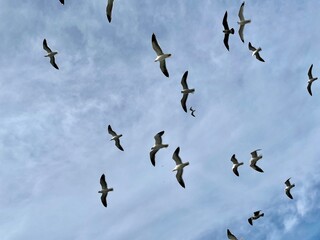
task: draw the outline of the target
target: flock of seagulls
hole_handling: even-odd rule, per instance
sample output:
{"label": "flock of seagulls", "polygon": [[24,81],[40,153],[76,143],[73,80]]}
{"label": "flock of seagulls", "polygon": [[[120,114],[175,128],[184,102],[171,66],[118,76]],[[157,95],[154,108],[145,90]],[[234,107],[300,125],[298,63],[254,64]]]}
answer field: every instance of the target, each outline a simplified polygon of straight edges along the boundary
{"label": "flock of seagulls", "polygon": [[[169,77],[169,73],[166,66],[166,59],[172,56],[171,54],[163,52],[156,38],[156,36],[153,32],[151,39],[153,50],[156,52],[157,56],[154,61],[160,63],[160,68],[163,74],[167,77]],[[180,151],[180,147],[177,147],[172,156],[175,163],[175,167],[172,171],[176,171],[176,178],[181,187],[185,188],[185,183],[183,179],[183,172],[185,167],[189,165],[189,162],[182,162],[182,161],[179,155]],[[150,160],[152,165],[156,167],[156,155],[159,150],[163,148],[168,148],[169,144],[165,144],[161,141],[165,131],[159,131],[154,137],[155,142],[150,151]],[[189,88],[187,83],[188,71],[183,74],[181,81],[182,88],[181,92],[183,95],[181,101],[182,109],[187,113],[187,101],[189,93],[195,93],[195,88]],[[241,40],[244,44],[244,29],[246,24],[251,23],[251,19],[246,19],[243,14],[244,10],[245,2],[242,2],[238,15],[239,17],[239,28],[238,32]],[[101,194],[101,201],[103,206],[107,207],[107,196],[110,191],[113,191],[113,188],[109,188],[105,179],[105,175],[103,173],[100,179],[101,190],[97,192]],[[222,23],[224,27],[223,33],[224,33],[223,43],[229,52],[229,35],[234,33],[234,28],[229,29],[228,20],[228,12],[226,11],[224,15]],[[250,167],[256,171],[261,173],[265,172],[256,164],[261,160],[263,156],[257,153],[262,149],[258,149],[251,152]],[[55,61],[55,55],[59,53],[56,51],[52,51],[48,46],[46,39],[43,39],[43,49],[48,53],[44,56],[50,58],[50,63],[54,68],[59,69],[59,68]],[[117,134],[109,124],[108,127],[108,132],[112,137],[109,141],[115,141],[115,145],[119,150],[124,151],[124,150],[120,143],[121,134]],[[232,166],[232,170],[235,175],[239,177],[238,167],[245,164],[238,161],[234,153],[231,158]],[[309,67],[308,75],[309,79],[307,89],[312,97],[312,93],[311,89],[312,83],[318,79],[317,77],[313,77],[312,72],[313,64]],[[250,41],[248,45],[249,50],[252,51],[252,56],[255,56],[257,60],[264,62],[260,55],[261,47],[257,48],[252,46]],[[107,0],[106,15],[109,23],[111,23],[112,17],[112,12],[114,0]],[[289,199],[294,199],[290,191],[296,185],[290,183],[290,178],[285,181],[285,193]],[[253,214],[248,220],[249,225],[253,225],[253,221],[265,216],[260,210],[253,213]],[[227,238],[233,240],[237,240],[237,237],[231,233],[232,232],[227,228]],[[190,106],[191,115],[195,117],[194,112],[196,111]],[[64,4],[64,0],[58,0],[63,4]]]}

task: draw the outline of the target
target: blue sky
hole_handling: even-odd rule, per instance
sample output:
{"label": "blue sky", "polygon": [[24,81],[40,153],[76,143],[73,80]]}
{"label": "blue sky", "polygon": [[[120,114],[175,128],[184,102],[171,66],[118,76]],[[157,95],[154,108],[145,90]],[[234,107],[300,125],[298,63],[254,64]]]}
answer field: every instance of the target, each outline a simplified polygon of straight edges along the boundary
{"label": "blue sky", "polygon": [[[240,238],[265,240],[320,240],[320,223],[319,121],[320,83],[314,81],[312,98],[307,91],[307,71],[313,62],[313,76],[320,76],[319,43],[320,1],[246,1],[244,15],[253,21],[245,27],[243,45],[238,35],[238,11],[242,1],[217,1],[155,0],[125,1],[115,0],[112,23],[108,23],[105,13],[106,1],[66,0],[63,7],[58,0],[10,1],[1,0],[0,17],[0,75],[0,237],[5,240],[36,239],[57,240],[148,239],[191,240],[226,239],[227,227]],[[197,90],[188,99],[187,106],[196,109],[196,119],[185,113],[180,106],[181,76],[189,70],[188,85]],[[166,62],[171,78],[166,78],[161,72],[151,45],[151,33],[155,33],[164,52],[173,54]],[[179,145],[181,160],[191,162],[184,170],[185,190],[179,185],[172,170],[175,164],[171,155]],[[149,151],[154,142],[153,135],[162,130],[166,131],[162,140],[170,146],[157,152],[155,168],[150,164]],[[108,195],[108,207],[104,208],[100,202],[99,179],[103,172],[114,191]],[[236,32],[229,40],[230,52],[223,46],[222,19],[227,9],[230,28],[234,27]],[[265,172],[261,174],[249,168],[250,152],[261,147],[263,158],[258,164]],[[60,70],[53,69],[41,45],[45,37],[51,49],[60,52],[55,58]],[[121,141],[125,151],[121,152],[109,141],[108,124],[117,132],[123,134]],[[263,64],[252,57],[247,45],[250,40],[254,47],[262,47],[261,56],[267,61]],[[289,176],[297,186],[291,190],[295,200],[288,199],[284,193],[284,182]],[[230,159],[233,153],[245,164],[239,168],[240,178],[233,174]],[[247,222],[253,211],[261,209],[266,215],[250,226]]]}

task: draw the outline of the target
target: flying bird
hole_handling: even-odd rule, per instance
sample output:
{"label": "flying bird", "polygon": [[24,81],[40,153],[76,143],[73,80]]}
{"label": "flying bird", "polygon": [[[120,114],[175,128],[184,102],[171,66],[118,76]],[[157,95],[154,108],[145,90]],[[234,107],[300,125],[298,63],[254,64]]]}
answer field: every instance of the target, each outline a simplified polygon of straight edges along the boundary
{"label": "flying bird", "polygon": [[169,75],[168,71],[166,67],[166,64],[165,59],[171,56],[171,54],[164,54],[157,41],[155,34],[153,32],[152,39],[152,46],[157,55],[155,62],[159,61],[160,63],[160,68],[163,73],[166,77],[169,77]]}
{"label": "flying bird", "polygon": [[226,10],[222,23],[224,27],[223,33],[225,34],[224,39],[224,44],[228,51],[229,51],[229,43],[228,45],[229,36],[230,34],[234,34],[234,30],[232,27],[230,30],[228,25],[227,18],[227,12]]}
{"label": "flying bird", "polygon": [[229,240],[238,240],[237,237],[234,236],[228,228],[227,231],[227,236]]}
{"label": "flying bird", "polygon": [[248,46],[249,50],[253,51],[252,56],[253,56],[257,57],[255,58],[262,62],[265,62],[261,57],[259,54],[260,51],[262,50],[260,46],[257,50],[256,48],[252,46],[251,42],[249,42]]}
{"label": "flying bird", "polygon": [[195,89],[189,89],[187,83],[187,81],[188,71],[186,71],[183,76],[181,80],[181,84],[183,88],[184,89],[180,92],[184,95],[183,96],[181,100],[181,104],[184,111],[187,112],[186,102],[188,97],[189,92],[190,93],[194,93],[195,91]]}
{"label": "flying bird", "polygon": [[239,176],[238,167],[244,164],[243,162],[239,163],[235,156],[235,154],[233,154],[231,158],[231,160],[233,164],[232,169],[235,175],[238,176]]}
{"label": "flying bird", "polygon": [[264,213],[259,213],[262,211],[260,210],[255,212],[254,211],[254,215],[248,219],[249,224],[252,225],[253,225],[253,220],[257,220],[259,218],[264,216]]}
{"label": "flying bird", "polygon": [[159,149],[163,148],[167,148],[169,145],[167,144],[163,144],[162,141],[162,136],[164,133],[164,131],[162,131],[158,133],[154,136],[155,142],[155,143],[153,147],[151,147],[150,155],[150,159],[153,166],[155,166],[155,154],[157,153]]}
{"label": "flying bird", "polygon": [[263,172],[263,170],[259,167],[256,165],[257,161],[261,160],[259,159],[262,159],[263,156],[262,155],[258,155],[257,152],[258,151],[262,150],[260,149],[258,149],[256,150],[252,152],[251,151],[251,156],[252,156],[250,160],[250,167],[259,172]]}
{"label": "flying bird", "polygon": [[55,57],[53,56],[59,53],[57,52],[52,52],[52,50],[48,47],[46,39],[44,39],[43,42],[43,48],[48,54],[43,57],[50,57],[50,62],[53,67],[57,69],[59,69],[59,68],[55,62]]}
{"label": "flying bird", "polygon": [[308,73],[308,77],[309,77],[307,89],[310,95],[312,96],[312,94],[311,87],[313,82],[319,78],[315,78],[312,76],[312,72],[313,64],[312,64],[309,69]]}
{"label": "flying bird", "polygon": [[61,3],[62,4],[64,5],[64,0],[59,0]]}
{"label": "flying bird", "polygon": [[177,171],[176,176],[177,180],[182,187],[185,188],[185,184],[183,179],[182,177],[183,173],[183,169],[184,167],[189,165],[189,162],[183,163],[182,162],[180,157],[179,156],[180,147],[178,147],[173,154],[173,156],[172,157],[176,164],[175,168],[171,171]]}
{"label": "flying bird", "polygon": [[106,12],[107,18],[110,24],[112,17],[112,12],[113,4],[114,0],[108,0],[108,3],[106,8]]}
{"label": "flying bird", "polygon": [[238,14],[240,20],[241,21],[237,22],[240,26],[239,31],[238,31],[241,41],[244,42],[243,32],[244,30],[245,25],[251,22],[251,20],[250,19],[246,20],[243,15],[243,11],[245,3],[244,1],[241,6]]}
{"label": "flying bird", "polygon": [[113,137],[109,140],[111,141],[113,140],[115,141],[115,145],[122,151],[124,151],[124,150],[120,144],[120,137],[122,137],[122,134],[118,135],[117,134],[115,131],[113,131],[110,125],[108,125],[108,129],[109,135],[110,133]]}
{"label": "flying bird", "polygon": [[101,201],[104,206],[107,207],[107,196],[109,191],[113,191],[113,188],[108,188],[107,185],[105,178],[105,176],[103,173],[100,179],[100,183],[102,188],[103,189],[97,192],[102,194],[101,197]]}
{"label": "flying bird", "polygon": [[291,188],[295,187],[295,184],[291,184],[290,181],[291,178],[290,178],[286,180],[285,183],[286,186],[285,191],[286,195],[291,199],[293,199],[293,198],[290,192]]}
{"label": "flying bird", "polygon": [[194,112],[197,110],[194,110],[191,106],[190,108],[191,114],[194,118],[195,117]]}

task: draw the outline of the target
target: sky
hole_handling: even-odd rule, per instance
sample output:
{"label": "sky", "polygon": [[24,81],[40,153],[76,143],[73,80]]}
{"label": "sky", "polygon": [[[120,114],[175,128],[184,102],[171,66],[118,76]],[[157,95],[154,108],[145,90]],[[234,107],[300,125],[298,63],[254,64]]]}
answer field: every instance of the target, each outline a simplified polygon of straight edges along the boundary
{"label": "sky", "polygon": [[[0,74],[0,235],[3,240],[37,239],[56,240],[106,240],[142,240],[146,239],[163,240],[225,240],[227,228],[240,239],[277,240],[320,240],[320,172],[319,123],[320,82],[313,82],[313,97],[307,93],[308,69],[314,63],[313,76],[320,76],[319,44],[320,32],[320,2],[316,0],[303,1],[295,0],[245,1],[244,16],[252,21],[244,30],[244,44],[238,36],[238,12],[242,1],[212,0],[191,1],[183,0],[164,0],[114,1],[112,22],[108,23],[105,12],[106,1],[65,0],[64,7],[58,0],[8,1],[0,0]],[[166,78],[154,60],[156,56],[151,44],[151,37],[154,32],[163,52],[173,54],[166,62],[170,77]],[[188,70],[188,86],[195,89],[195,93],[189,95],[187,106],[196,109],[195,118],[184,112],[180,104],[182,74]],[[185,189],[179,185],[172,170],[176,166],[171,156],[178,146],[182,161],[191,163],[184,170]],[[163,141],[170,146],[157,152],[155,168],[150,162],[149,153],[154,143],[154,134],[164,130]],[[108,186],[115,189],[108,196],[108,208],[101,205],[99,178],[104,173]],[[230,52],[223,45],[222,20],[227,10],[229,26],[236,30],[229,40]],[[265,172],[258,173],[249,167],[250,153],[259,147],[263,156],[258,164]],[[60,69],[56,70],[50,64],[41,45],[45,37],[52,51],[58,51],[56,62]],[[107,131],[109,123],[117,133],[122,134],[121,142],[124,152],[117,149]],[[255,47],[262,47],[260,54],[266,63],[258,62],[247,48],[249,40]],[[233,154],[245,164],[239,168],[240,177],[234,176],[230,159]],[[289,177],[296,186],[290,191],[295,199],[291,200],[284,193],[284,183]],[[266,214],[250,226],[246,220],[258,209]]]}

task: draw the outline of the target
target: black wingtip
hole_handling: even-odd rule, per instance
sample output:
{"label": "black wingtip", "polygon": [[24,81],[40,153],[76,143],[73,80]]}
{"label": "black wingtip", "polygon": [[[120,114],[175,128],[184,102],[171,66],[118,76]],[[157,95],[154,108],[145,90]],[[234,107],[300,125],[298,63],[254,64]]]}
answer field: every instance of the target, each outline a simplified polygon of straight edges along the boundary
{"label": "black wingtip", "polygon": [[234,28],[231,28],[230,31],[231,34],[234,34]]}

